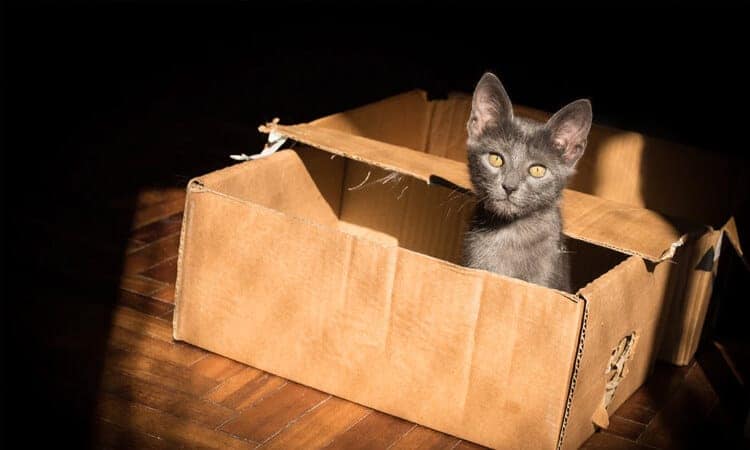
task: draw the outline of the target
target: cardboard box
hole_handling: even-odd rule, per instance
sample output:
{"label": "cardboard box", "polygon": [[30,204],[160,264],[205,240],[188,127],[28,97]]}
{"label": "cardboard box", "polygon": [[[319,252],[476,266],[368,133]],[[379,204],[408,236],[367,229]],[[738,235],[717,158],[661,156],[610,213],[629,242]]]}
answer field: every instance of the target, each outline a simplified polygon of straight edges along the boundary
{"label": "cardboard box", "polygon": [[[643,159],[685,149],[670,144],[643,151],[655,142],[637,134],[595,127],[576,179],[563,200],[564,233],[570,237],[575,292],[563,292],[456,265],[473,202],[465,161],[465,125],[471,101],[465,96],[429,102],[423,92],[415,91],[306,124],[287,126],[271,123],[261,129],[288,137],[293,148],[209,174],[189,182],[178,264],[174,337],[300,383],[470,441],[496,448],[576,448],[644,382],[660,348],[669,360],[683,362],[694,353],[724,233],[741,250],[732,220],[717,230],[696,222],[674,219],[649,209],[652,199],[638,193]],[[721,216],[720,208],[703,209],[661,197],[653,201],[667,213],[696,211]],[[694,166],[680,161],[681,174],[665,174],[667,179],[685,175]],[[543,116],[540,112],[522,109],[521,114]],[[705,158],[696,164],[715,164]]]}

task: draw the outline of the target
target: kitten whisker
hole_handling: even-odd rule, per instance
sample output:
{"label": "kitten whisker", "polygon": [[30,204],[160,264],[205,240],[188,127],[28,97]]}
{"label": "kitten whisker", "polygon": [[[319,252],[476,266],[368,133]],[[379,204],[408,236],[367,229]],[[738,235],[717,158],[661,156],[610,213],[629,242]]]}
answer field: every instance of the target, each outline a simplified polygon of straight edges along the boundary
{"label": "kitten whisker", "polygon": [[459,212],[460,213],[463,208],[468,204],[472,202],[472,199],[470,198],[466,198],[462,203],[459,208],[457,212]]}

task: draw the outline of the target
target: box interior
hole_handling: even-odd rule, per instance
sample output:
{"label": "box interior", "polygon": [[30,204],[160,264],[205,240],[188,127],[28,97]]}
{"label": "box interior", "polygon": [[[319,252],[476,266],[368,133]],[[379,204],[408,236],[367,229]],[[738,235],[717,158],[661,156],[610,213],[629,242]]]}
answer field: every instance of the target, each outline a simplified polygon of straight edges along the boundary
{"label": "box interior", "polygon": [[[211,187],[232,196],[306,219],[375,241],[385,246],[396,246],[460,265],[463,236],[467,229],[474,205],[472,194],[437,184],[428,184],[421,180],[374,166],[367,163],[342,157],[305,145],[297,144],[294,149],[305,165],[304,173],[287,173],[265,174],[275,178],[266,180],[257,176],[239,180],[234,177],[218,178]],[[578,240],[569,238],[567,245],[571,258],[573,293],[629,257],[625,254]],[[291,182],[297,185],[291,190]]]}
{"label": "box interior", "polygon": [[[586,150],[569,185],[570,189],[620,203],[651,210],[720,228],[738,207],[750,199],[750,186],[742,179],[744,170],[729,170],[740,165],[747,165],[747,161],[730,161],[726,158],[684,145],[653,138],[638,133],[614,129],[594,123],[592,127]],[[414,91],[358,108],[324,117],[309,124],[314,126],[338,131],[408,148],[465,163],[466,122],[471,108],[471,96],[459,94],[446,99],[428,99],[425,91]],[[514,104],[514,114],[544,122],[551,114]],[[596,123],[596,107],[594,103],[594,115]]]}

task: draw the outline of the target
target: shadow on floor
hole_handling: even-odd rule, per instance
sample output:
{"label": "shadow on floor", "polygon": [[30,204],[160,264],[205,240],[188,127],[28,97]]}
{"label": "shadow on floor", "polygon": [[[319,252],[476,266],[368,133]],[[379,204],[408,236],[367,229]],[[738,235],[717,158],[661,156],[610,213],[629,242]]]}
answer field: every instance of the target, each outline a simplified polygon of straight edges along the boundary
{"label": "shadow on floor", "polygon": [[[384,44],[382,27],[370,30],[379,39],[352,39],[339,26],[312,26],[301,30],[246,7],[242,16],[205,14],[193,9],[190,24],[181,25],[182,16],[166,5],[156,10],[119,5],[104,9],[83,6],[63,9],[39,6],[11,12],[5,31],[4,76],[4,194],[5,280],[3,369],[5,427],[2,434],[32,436],[38,445],[69,443],[75,448],[88,448],[101,368],[138,193],[145,187],[184,186],[189,178],[229,164],[228,154],[258,151],[264,142],[255,126],[278,116],[288,123],[301,122],[419,87],[441,96],[449,90],[469,91],[483,69],[502,67],[514,91],[527,93],[518,97],[520,102],[533,97],[551,63],[526,56],[526,49],[517,50],[519,70],[499,60],[496,41],[457,43],[447,38],[434,46],[423,30],[401,31]],[[325,33],[317,40],[309,39],[314,28]],[[608,78],[599,88],[610,90]]]}

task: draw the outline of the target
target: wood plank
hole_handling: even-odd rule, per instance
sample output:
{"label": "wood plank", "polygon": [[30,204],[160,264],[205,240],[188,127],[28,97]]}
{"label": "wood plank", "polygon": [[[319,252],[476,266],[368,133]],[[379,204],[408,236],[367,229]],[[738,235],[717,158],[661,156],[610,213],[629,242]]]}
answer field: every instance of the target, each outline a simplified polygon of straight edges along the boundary
{"label": "wood plank", "polygon": [[217,381],[192,372],[188,369],[171,363],[157,360],[122,350],[111,349],[106,355],[104,367],[112,372],[105,373],[123,373],[140,380],[162,386],[195,396],[202,396],[217,385]]}
{"label": "wood plank", "polygon": [[258,442],[263,442],[278,433],[290,423],[296,420],[303,414],[328,399],[329,395],[313,389],[294,383],[290,383],[245,410],[236,418],[221,427],[222,431]]}
{"label": "wood plank", "polygon": [[615,435],[604,432],[597,432],[580,447],[580,450],[653,450],[653,448],[642,445]]}
{"label": "wood plank", "polygon": [[97,409],[97,413],[102,419],[132,430],[169,440],[188,447],[199,446],[208,448],[225,449],[254,449],[258,444],[245,440],[238,439],[221,432],[210,429],[191,421],[136,403],[120,399],[112,395],[102,394]]}
{"label": "wood plank", "polygon": [[179,213],[171,215],[165,218],[133,230],[130,236],[133,240],[147,244],[172,234],[180,232],[182,223],[183,213],[179,211]]}
{"label": "wood plank", "polygon": [[648,423],[653,417],[655,412],[663,408],[667,401],[682,384],[691,366],[682,367],[678,367],[665,364],[657,364],[653,372],[649,377],[646,384],[636,391],[614,414],[642,423]]}
{"label": "wood plank", "polygon": [[[206,398],[214,402],[223,404],[232,403],[227,401],[246,385],[256,382],[269,374],[249,366],[240,372],[228,378],[209,393],[207,394]],[[237,410],[236,405],[231,407]]]}
{"label": "wood plank", "polygon": [[[747,394],[746,385],[740,369],[750,355],[746,350],[744,355],[736,349],[731,350],[721,343],[715,341],[706,344],[696,356],[696,360],[709,380],[717,395],[721,400],[721,406],[734,416],[745,417],[750,406],[750,398]],[[722,338],[726,342],[732,342],[727,338]]]}
{"label": "wood plank", "polygon": [[119,284],[120,289],[129,292],[140,295],[147,296],[158,291],[163,289],[166,285],[164,283],[137,275],[126,275],[121,276]]}
{"label": "wood plank", "polygon": [[137,239],[135,239],[130,238],[127,242],[125,252],[126,254],[135,252],[135,251],[139,250],[149,244],[148,243]]}
{"label": "wood plank", "polygon": [[[168,259],[176,257],[178,253],[180,234],[176,233],[155,241],[144,247],[130,254],[126,255],[123,268],[123,274],[128,275],[133,275],[140,274],[150,268]],[[161,283],[161,287],[166,286],[168,283]]]}
{"label": "wood plank", "polygon": [[149,188],[141,190],[138,194],[135,203],[136,209],[141,209],[158,204],[179,199],[184,199],[186,194],[185,192],[185,188],[180,186],[171,186],[173,187],[155,188]]}
{"label": "wood plank", "polygon": [[615,416],[617,416],[644,425],[644,426],[651,422],[657,412],[647,407],[644,407],[636,403],[630,403],[626,402],[616,411]]}
{"label": "wood plank", "polygon": [[257,402],[286,385],[288,381],[282,378],[261,371],[252,367],[248,367],[241,372],[225,380],[222,384],[212,391],[206,397],[207,399],[221,404],[227,407],[237,410],[241,410],[252,405]]}
{"label": "wood plank", "polygon": [[205,356],[206,351],[200,349],[186,344],[176,343],[169,343],[127,330],[118,326],[113,326],[110,331],[108,343],[110,347],[144,356],[160,361],[172,363],[181,366],[189,366]]}
{"label": "wood plank", "polygon": [[405,450],[410,449],[451,449],[459,443],[459,439],[452,436],[448,435],[417,425],[407,433],[390,448],[396,450],[401,449]]}
{"label": "wood plank", "polygon": [[169,322],[169,323],[173,323],[174,314],[174,310],[173,309],[159,317],[161,318]]}
{"label": "wood plank", "polygon": [[[118,304],[143,313],[153,317],[158,317],[167,320],[164,316],[174,310],[174,306],[173,304],[155,300],[149,297],[120,289],[118,293],[117,303]],[[171,319],[167,321],[171,323]]]}
{"label": "wood plank", "polygon": [[213,429],[224,423],[236,414],[236,412],[220,405],[155,384],[122,374],[118,376],[111,375],[103,377],[101,386],[102,390],[119,398],[144,405],[183,418],[205,425]]}
{"label": "wood plank", "polygon": [[360,405],[335,397],[332,397],[315,407],[287,427],[277,435],[271,438],[262,448],[269,449],[285,449],[298,448],[303,449],[320,448],[326,445],[366,416],[371,410]]}
{"label": "wood plank", "polygon": [[377,411],[372,411],[370,414],[340,435],[335,437],[333,441],[325,448],[330,450],[365,449],[370,449],[374,450],[387,448],[399,439],[414,426],[414,424],[393,416]]}
{"label": "wood plank", "polygon": [[167,259],[150,268],[142,273],[143,276],[173,285],[176,281],[177,267],[177,256]]}
{"label": "wood plank", "polygon": [[[172,450],[179,447],[178,443],[146,434],[135,430],[129,427],[124,427],[102,419],[96,419],[93,428],[93,448],[104,450],[128,450],[132,449],[145,450]],[[205,449],[205,447],[190,446],[194,449]]]}
{"label": "wood plank", "polygon": [[151,294],[151,298],[158,300],[165,303],[174,304],[175,300],[174,301],[175,295],[175,288],[174,284],[171,284]]}
{"label": "wood plank", "polygon": [[193,364],[190,368],[192,372],[221,382],[245,370],[248,366],[210,352],[208,355]]}
{"label": "wood plank", "polygon": [[658,412],[641,436],[638,442],[647,445],[660,448],[685,448],[695,442],[701,425],[717,403],[718,397],[702,369],[700,365],[694,364],[686,376],[685,381],[669,400],[662,410]]}
{"label": "wood plank", "polygon": [[112,325],[120,327],[136,333],[163,341],[169,343],[177,343],[173,340],[172,333],[172,324],[160,318],[151,316],[127,307],[119,306],[114,308],[112,316]]}
{"label": "wood plank", "polygon": [[183,197],[174,199],[137,209],[134,213],[131,229],[137,229],[166,218],[183,211],[185,201]]}
{"label": "wood plank", "polygon": [[647,425],[615,415],[610,418],[609,426],[606,431],[611,434],[619,436],[632,441],[636,441],[645,430]]}

